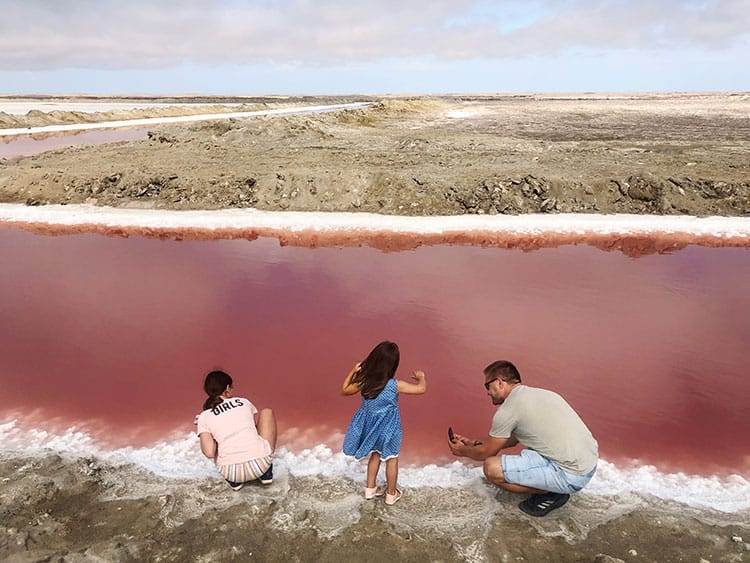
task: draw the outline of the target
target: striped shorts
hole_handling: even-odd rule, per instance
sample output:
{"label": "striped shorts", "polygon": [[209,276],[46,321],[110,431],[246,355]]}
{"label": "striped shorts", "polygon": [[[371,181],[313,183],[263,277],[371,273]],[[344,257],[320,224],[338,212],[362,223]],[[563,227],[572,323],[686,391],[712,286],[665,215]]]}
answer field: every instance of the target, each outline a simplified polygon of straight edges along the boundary
{"label": "striped shorts", "polygon": [[236,483],[243,483],[257,479],[263,475],[272,464],[272,455],[263,457],[238,464],[221,465],[217,465],[218,470],[226,480]]}

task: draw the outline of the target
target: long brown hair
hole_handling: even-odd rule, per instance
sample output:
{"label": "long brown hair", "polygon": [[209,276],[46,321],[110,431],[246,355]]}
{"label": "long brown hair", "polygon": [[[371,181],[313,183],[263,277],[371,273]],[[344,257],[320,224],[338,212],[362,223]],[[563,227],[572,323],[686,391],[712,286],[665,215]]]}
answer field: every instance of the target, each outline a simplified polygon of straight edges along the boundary
{"label": "long brown hair", "polygon": [[233,382],[231,376],[224,372],[219,370],[215,370],[207,374],[204,383],[204,390],[208,396],[203,406],[203,410],[212,409],[224,400],[220,395],[225,391],[228,386],[232,386]]}
{"label": "long brown hair", "polygon": [[398,367],[400,358],[399,348],[395,343],[388,341],[383,341],[377,345],[361,363],[360,370],[352,377],[352,383],[360,383],[360,392],[365,399],[371,399],[377,397],[390,379],[393,378]]}

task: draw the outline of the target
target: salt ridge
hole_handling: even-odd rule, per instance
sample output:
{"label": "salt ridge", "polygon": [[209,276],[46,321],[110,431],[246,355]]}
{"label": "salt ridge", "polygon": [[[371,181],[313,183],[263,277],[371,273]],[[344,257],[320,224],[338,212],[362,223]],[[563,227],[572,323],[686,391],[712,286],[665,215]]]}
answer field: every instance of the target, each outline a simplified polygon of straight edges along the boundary
{"label": "salt ridge", "polygon": [[165,210],[118,208],[87,205],[60,205],[28,206],[21,204],[0,204],[0,223],[21,223],[63,226],[89,225],[121,229],[140,228],[171,230],[190,229],[225,230],[269,229],[292,232],[308,231],[321,232],[337,232],[353,230],[372,232],[390,232],[402,234],[441,234],[480,231],[538,235],[546,233],[571,234],[582,236],[589,234],[608,235],[625,235],[678,234],[737,239],[750,242],[750,217],[716,217],[582,214],[468,215],[442,216],[398,216],[367,213],[268,211],[254,209],[190,210]]}

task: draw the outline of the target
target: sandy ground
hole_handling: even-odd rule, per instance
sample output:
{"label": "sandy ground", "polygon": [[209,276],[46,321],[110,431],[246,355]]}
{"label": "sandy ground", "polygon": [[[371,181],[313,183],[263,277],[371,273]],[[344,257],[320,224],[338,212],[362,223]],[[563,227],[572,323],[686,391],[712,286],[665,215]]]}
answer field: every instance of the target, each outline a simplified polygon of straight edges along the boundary
{"label": "sandy ground", "polygon": [[[159,128],[142,141],[73,147],[31,157],[0,160],[0,201],[31,205],[85,203],[127,208],[186,209],[256,208],[261,210],[362,211],[394,215],[435,215],[557,213],[612,213],[750,216],[750,95],[740,94],[628,96],[489,96],[380,99],[368,109],[304,116],[244,119]],[[750,559],[750,515],[699,511],[651,499],[614,498],[604,505],[581,495],[555,514],[537,521],[520,513],[515,506],[519,499],[504,493],[457,489],[410,491],[395,508],[359,501],[359,483],[280,475],[269,490],[250,486],[235,494],[218,482],[165,480],[135,468],[105,466],[94,460],[49,457],[31,460],[5,456],[0,459],[0,560],[20,561],[219,561],[240,560],[283,561],[742,561]],[[0,116],[2,128],[53,123],[49,116]],[[56,116],[59,121],[123,119],[122,113],[96,117]],[[290,102],[340,103],[363,98],[315,98]],[[245,100],[247,104],[274,103],[280,100]],[[147,116],[170,114],[162,109],[149,111]]]}
{"label": "sandy ground", "polygon": [[[107,206],[182,209],[249,207],[267,210],[365,211],[385,214],[422,215],[554,213],[629,213],[750,216],[750,94],[683,94],[643,96],[518,96],[386,98],[365,109],[307,116],[241,119],[159,128],[142,141],[70,148],[31,157],[0,161],[0,201],[32,204],[87,203]],[[314,103],[362,100],[315,98]]]}
{"label": "sandy ground", "polygon": [[255,485],[234,493],[220,481],[162,479],[131,466],[109,466],[90,459],[40,458],[0,461],[3,478],[0,505],[0,558],[4,561],[371,561],[560,561],[735,562],[750,557],[748,515],[728,515],[682,508],[652,499],[616,498],[604,502],[585,496],[575,497],[554,515],[538,520],[523,514],[515,508],[520,496],[496,492],[487,485],[463,489],[406,489],[404,498],[395,507],[361,499],[360,484],[343,479],[297,478],[278,470],[273,486]]}

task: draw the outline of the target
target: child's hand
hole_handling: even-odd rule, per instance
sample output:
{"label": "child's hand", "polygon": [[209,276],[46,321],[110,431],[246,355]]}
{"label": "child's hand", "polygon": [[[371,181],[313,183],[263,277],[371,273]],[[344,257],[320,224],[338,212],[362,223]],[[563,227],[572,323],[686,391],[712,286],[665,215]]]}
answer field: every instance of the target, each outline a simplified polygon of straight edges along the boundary
{"label": "child's hand", "polygon": [[342,385],[341,390],[342,395],[351,395],[359,391],[360,387],[360,383],[351,383],[357,373],[361,370],[361,362],[356,364],[350,371],[347,375]]}
{"label": "child's hand", "polygon": [[425,378],[425,373],[422,371],[414,371],[411,377],[415,380],[415,381],[420,382],[424,380]]}

